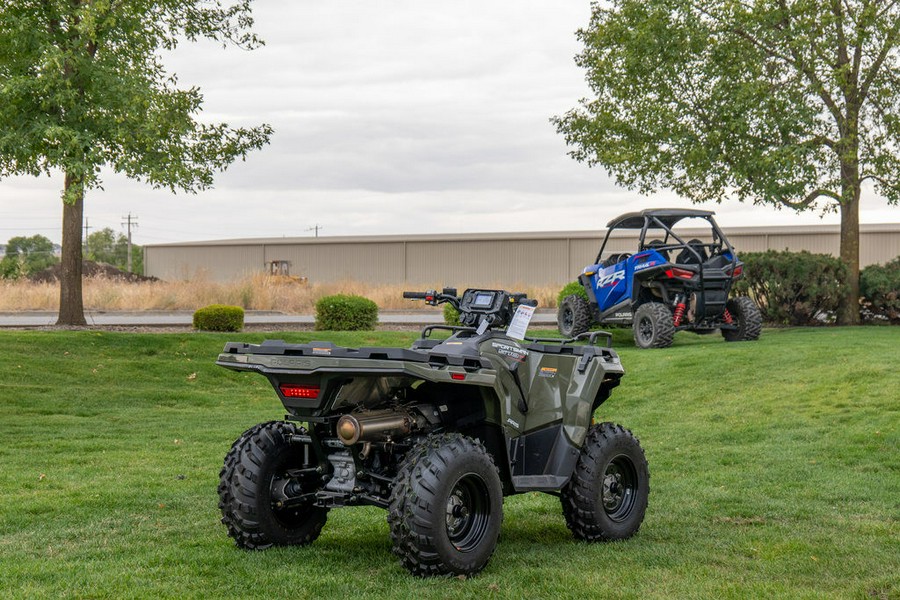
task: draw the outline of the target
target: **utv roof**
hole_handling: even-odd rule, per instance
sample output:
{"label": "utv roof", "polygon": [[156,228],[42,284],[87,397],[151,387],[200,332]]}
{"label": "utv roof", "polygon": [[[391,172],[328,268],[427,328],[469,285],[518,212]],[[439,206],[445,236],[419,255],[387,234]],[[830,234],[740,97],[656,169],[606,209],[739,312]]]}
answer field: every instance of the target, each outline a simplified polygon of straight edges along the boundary
{"label": "utv roof", "polygon": [[683,219],[689,217],[708,217],[714,215],[714,211],[687,209],[646,209],[639,212],[626,213],[612,220],[607,224],[607,228],[638,229],[642,229],[645,221],[645,217],[654,217],[660,221],[667,227],[671,228],[674,224]]}

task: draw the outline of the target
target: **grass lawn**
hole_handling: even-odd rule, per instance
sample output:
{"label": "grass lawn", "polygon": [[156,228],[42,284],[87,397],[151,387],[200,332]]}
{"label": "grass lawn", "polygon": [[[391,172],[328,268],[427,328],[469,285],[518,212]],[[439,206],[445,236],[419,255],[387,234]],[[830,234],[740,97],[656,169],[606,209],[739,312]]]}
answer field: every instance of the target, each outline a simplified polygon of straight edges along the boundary
{"label": "grass lawn", "polygon": [[[213,360],[226,340],[262,341],[261,334],[127,334],[92,332],[0,332],[0,598],[128,597],[379,598],[502,598],[900,598],[900,327],[767,330],[758,343],[726,344],[717,336],[677,335],[674,348],[642,352],[629,345],[624,331],[616,335],[627,376],[596,417],[622,423],[638,434],[649,458],[652,490],[646,519],[639,535],[626,542],[592,545],[574,542],[565,526],[557,497],[535,493],[507,498],[500,545],[484,573],[468,580],[421,580],[410,577],[391,554],[384,511],[368,507],[332,511],[322,536],[310,547],[247,552],[236,549],[218,519],[216,487],[221,462],[232,441],[248,426],[284,415],[265,378],[218,369]],[[297,342],[323,338],[347,345],[409,345],[414,333],[383,332],[362,334],[280,333],[273,336]]]}

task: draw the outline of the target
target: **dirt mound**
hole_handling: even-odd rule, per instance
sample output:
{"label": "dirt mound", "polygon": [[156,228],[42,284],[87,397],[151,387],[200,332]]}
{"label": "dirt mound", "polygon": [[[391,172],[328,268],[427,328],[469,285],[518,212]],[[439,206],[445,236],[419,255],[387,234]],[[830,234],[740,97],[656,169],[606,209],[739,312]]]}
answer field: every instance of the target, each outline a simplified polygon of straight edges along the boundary
{"label": "dirt mound", "polygon": [[[155,277],[148,277],[120,270],[112,265],[85,260],[82,265],[83,267],[83,276],[87,278],[100,278],[115,281],[133,283],[160,281]],[[56,264],[46,269],[27,276],[30,281],[41,283],[54,283],[59,281],[61,270],[61,264]]]}

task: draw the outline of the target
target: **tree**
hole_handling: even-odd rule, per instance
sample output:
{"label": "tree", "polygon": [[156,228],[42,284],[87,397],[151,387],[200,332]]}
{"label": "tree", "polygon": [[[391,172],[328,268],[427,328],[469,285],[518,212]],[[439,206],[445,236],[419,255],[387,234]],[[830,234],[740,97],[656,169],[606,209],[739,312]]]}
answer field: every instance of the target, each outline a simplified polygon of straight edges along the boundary
{"label": "tree", "polygon": [[175,77],[167,75],[160,58],[161,51],[174,49],[181,41],[205,38],[251,50],[261,43],[252,32],[251,0],[238,0],[227,6],[220,0],[18,0],[4,3],[0,11],[0,177],[16,174],[64,174],[62,267],[58,324],[84,324],[82,293],[82,227],[84,191],[101,186],[100,169],[106,167],[154,186],[195,193],[211,187],[214,173],[225,169],[231,162],[268,143],[271,127],[240,128],[197,122],[203,98],[198,88],[178,89]]}
{"label": "tree", "polygon": [[[105,228],[88,235],[86,244],[87,258],[99,262],[110,264],[121,270],[127,270],[127,249],[128,241],[126,236],[109,228]],[[143,273],[142,255],[140,246],[132,243],[133,259],[132,271],[139,274]]]}
{"label": "tree", "polygon": [[15,279],[44,269],[58,262],[52,241],[41,235],[35,235],[30,237],[19,236],[11,238],[7,243],[4,256],[0,263],[0,276],[9,279]]}
{"label": "tree", "polygon": [[593,96],[555,121],[577,160],[605,167],[622,185],[648,193],[664,186],[695,202],[719,202],[730,197],[802,211],[812,209],[841,212],[841,259],[848,266],[850,282],[838,318],[844,324],[859,323],[859,205],[863,182],[872,181],[875,191],[895,205],[900,199],[900,77],[897,46],[900,35],[900,2],[871,0],[767,0],[747,3],[728,0],[616,0],[607,8],[595,3],[589,26],[577,33],[585,48],[575,61],[586,69]]}

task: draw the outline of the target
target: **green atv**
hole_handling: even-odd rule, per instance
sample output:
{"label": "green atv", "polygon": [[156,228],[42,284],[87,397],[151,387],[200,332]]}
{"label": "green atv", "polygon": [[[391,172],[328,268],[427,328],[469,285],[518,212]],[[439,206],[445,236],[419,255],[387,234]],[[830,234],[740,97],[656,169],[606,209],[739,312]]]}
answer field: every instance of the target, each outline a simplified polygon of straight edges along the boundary
{"label": "green atv", "polygon": [[[411,348],[345,348],[325,341],[299,345],[270,340],[258,345],[228,342],[216,363],[231,370],[257,372],[268,378],[287,411],[286,420],[259,424],[242,433],[226,455],[218,489],[223,522],[239,548],[262,549],[275,545],[307,545],[318,537],[332,508],[368,504],[386,509],[394,553],[414,576],[471,575],[484,569],[495,549],[501,526],[503,497],[536,490],[560,497],[565,521],[575,537],[585,541],[619,540],[634,536],[642,522],[648,502],[649,472],[643,450],[630,431],[613,423],[593,424],[593,413],[619,384],[623,371],[618,355],[609,346],[609,334],[600,331],[580,336],[586,346],[568,340],[524,338],[524,326],[535,302],[505,291],[469,289],[459,298],[455,289],[405,293],[404,297],[424,300],[429,304],[449,303],[459,310],[462,327],[429,326]],[[450,330],[448,339],[431,339],[434,330]],[[594,345],[599,336],[607,338],[605,347]]]}

